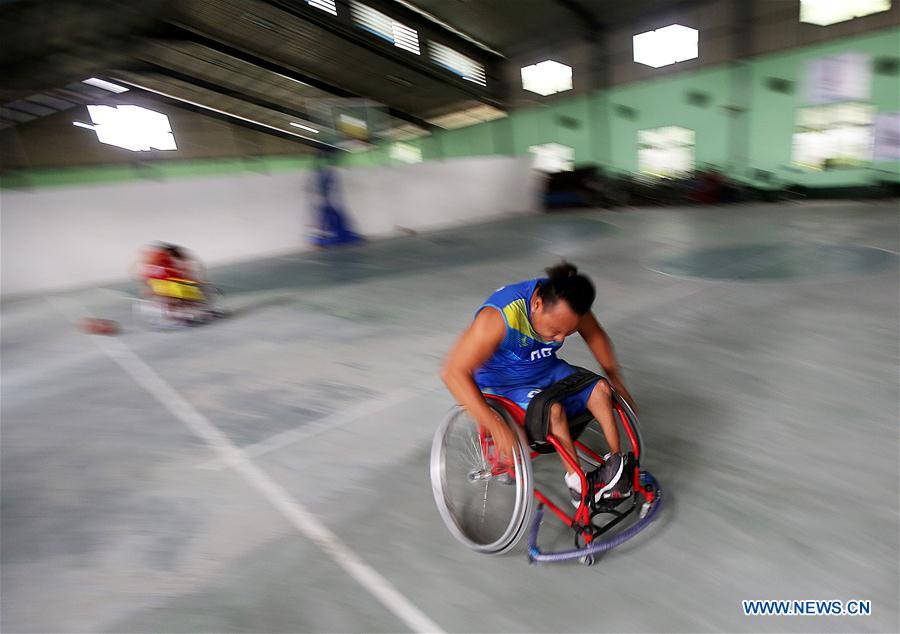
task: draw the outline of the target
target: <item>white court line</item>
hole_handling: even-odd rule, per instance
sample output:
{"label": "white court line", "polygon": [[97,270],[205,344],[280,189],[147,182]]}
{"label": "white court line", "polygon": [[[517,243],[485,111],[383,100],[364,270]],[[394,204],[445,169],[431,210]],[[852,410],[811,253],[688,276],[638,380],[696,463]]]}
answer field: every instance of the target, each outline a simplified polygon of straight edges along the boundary
{"label": "white court line", "polygon": [[[339,566],[375,597],[380,603],[415,632],[428,632],[443,633],[442,629],[403,595],[383,576],[367,564],[310,512],[253,462],[206,417],[188,402],[135,353],[122,342],[114,338],[93,336],[94,343],[198,437],[203,441],[267,500],[306,537],[315,544]],[[76,300],[58,298],[46,298],[52,305],[71,321],[75,322],[88,311]]]}
{"label": "white court line", "polygon": [[97,290],[105,294],[109,295],[118,299],[139,299],[136,295],[126,292],[104,287],[99,287]]}
{"label": "white court line", "polygon": [[[272,435],[262,441],[242,447],[242,454],[250,459],[281,449],[294,443],[332,431],[377,412],[421,396],[424,391],[432,391],[438,388],[437,379],[431,378],[406,388],[402,388],[375,398],[360,402],[352,407],[330,415],[299,428],[294,428]],[[196,468],[215,470],[222,469],[230,465],[221,459],[216,459],[199,464]]]}
{"label": "white court line", "polygon": [[896,255],[900,255],[900,251],[898,251],[886,248],[869,245],[859,245],[867,248],[887,252]]}

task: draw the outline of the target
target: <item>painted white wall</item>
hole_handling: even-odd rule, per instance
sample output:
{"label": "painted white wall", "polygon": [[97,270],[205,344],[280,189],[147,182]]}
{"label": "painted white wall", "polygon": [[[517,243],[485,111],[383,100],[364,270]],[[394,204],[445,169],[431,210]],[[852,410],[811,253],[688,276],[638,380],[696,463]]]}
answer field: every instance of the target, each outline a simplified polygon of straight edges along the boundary
{"label": "painted white wall", "polygon": [[427,162],[401,167],[373,167],[361,169],[342,170],[341,179],[344,206],[353,214],[357,231],[369,236],[390,235],[397,226],[419,230],[476,222],[505,214],[532,213],[538,211],[542,176],[532,172],[531,156],[514,158],[486,156]]}
{"label": "painted white wall", "polygon": [[[311,172],[282,172],[271,174],[238,174],[166,181],[147,181],[0,192],[0,239],[2,243],[2,293],[6,296],[66,288],[124,279],[142,246],[156,239],[183,245],[194,251],[208,266],[308,249],[310,228],[316,221],[314,208],[317,198]],[[394,235],[398,227],[419,230],[477,222],[504,215],[535,213],[539,206],[540,176],[533,172],[529,157],[473,157],[403,166],[341,169],[340,187],[342,199],[357,231],[371,237]]]}

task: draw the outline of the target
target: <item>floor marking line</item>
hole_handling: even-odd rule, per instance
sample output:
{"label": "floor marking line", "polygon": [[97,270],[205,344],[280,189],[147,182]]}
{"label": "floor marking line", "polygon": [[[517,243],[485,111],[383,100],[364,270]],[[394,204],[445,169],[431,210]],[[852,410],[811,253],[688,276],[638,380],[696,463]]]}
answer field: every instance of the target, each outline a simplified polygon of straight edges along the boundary
{"label": "floor marking line", "polygon": [[[298,428],[293,428],[272,435],[258,442],[242,447],[243,454],[249,458],[254,458],[283,448],[300,441],[309,439],[340,428],[392,406],[401,404],[422,395],[430,387],[432,391],[437,389],[434,379],[430,379],[410,387],[398,389],[382,396],[361,402],[348,409],[342,410]],[[197,468],[214,470],[224,469],[228,465],[218,458],[197,465]]]}
{"label": "floor marking line", "polygon": [[[280,485],[247,457],[218,427],[186,400],[134,352],[122,342],[113,338],[93,336],[94,343],[138,383],[225,461],[302,533],[369,592],[386,608],[415,632],[443,633],[442,629],[402,594],[384,577],[365,562]],[[87,310],[75,300],[58,298],[46,298],[54,307],[76,324],[79,314],[87,314]]]}

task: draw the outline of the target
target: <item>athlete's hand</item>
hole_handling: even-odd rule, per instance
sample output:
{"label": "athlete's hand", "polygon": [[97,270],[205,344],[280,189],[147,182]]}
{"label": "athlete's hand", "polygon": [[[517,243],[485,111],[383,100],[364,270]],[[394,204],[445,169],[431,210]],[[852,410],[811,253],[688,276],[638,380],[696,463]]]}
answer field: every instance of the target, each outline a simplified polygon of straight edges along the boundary
{"label": "athlete's hand", "polygon": [[497,413],[492,412],[493,416],[492,420],[483,424],[487,431],[492,437],[495,447],[496,454],[500,462],[504,464],[512,462],[514,447],[516,443],[516,436],[514,432],[504,420]]}
{"label": "athlete's hand", "polygon": [[621,396],[636,414],[638,413],[638,408],[634,399],[628,391],[619,377],[612,377],[611,383],[616,392]]}

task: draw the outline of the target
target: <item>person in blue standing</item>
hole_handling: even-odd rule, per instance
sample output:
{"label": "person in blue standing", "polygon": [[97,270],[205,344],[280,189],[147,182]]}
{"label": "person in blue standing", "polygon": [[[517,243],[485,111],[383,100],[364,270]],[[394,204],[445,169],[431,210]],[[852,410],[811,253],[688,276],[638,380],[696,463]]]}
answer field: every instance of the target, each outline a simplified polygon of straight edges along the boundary
{"label": "person in blue standing", "polygon": [[318,231],[318,235],[313,237],[313,243],[321,247],[326,247],[359,243],[363,237],[354,231],[345,211],[340,203],[338,191],[338,172],[332,164],[335,159],[326,152],[321,150],[319,158],[319,163],[315,172],[315,184],[319,199],[318,209],[320,218]]}
{"label": "person in blue standing", "polygon": [[[525,409],[536,394],[579,370],[556,355],[567,337],[579,333],[604,371],[608,382],[599,379],[550,407],[549,430],[577,462],[578,458],[569,431],[568,420],[588,409],[599,422],[610,450],[603,467],[585,474],[595,500],[631,495],[631,475],[626,469],[612,408],[610,384],[633,408],[634,402],[623,383],[611,341],[591,310],[596,294],[592,282],[571,264],[564,262],[546,270],[547,276],[504,286],[493,293],[479,308],[473,321],[451,349],[444,363],[442,378],[455,398],[492,437],[501,455],[510,455],[514,440],[513,433],[487,405],[482,393],[494,394],[510,399]],[[581,499],[581,482],[576,472],[563,461],[566,471],[565,481],[576,507]]]}

